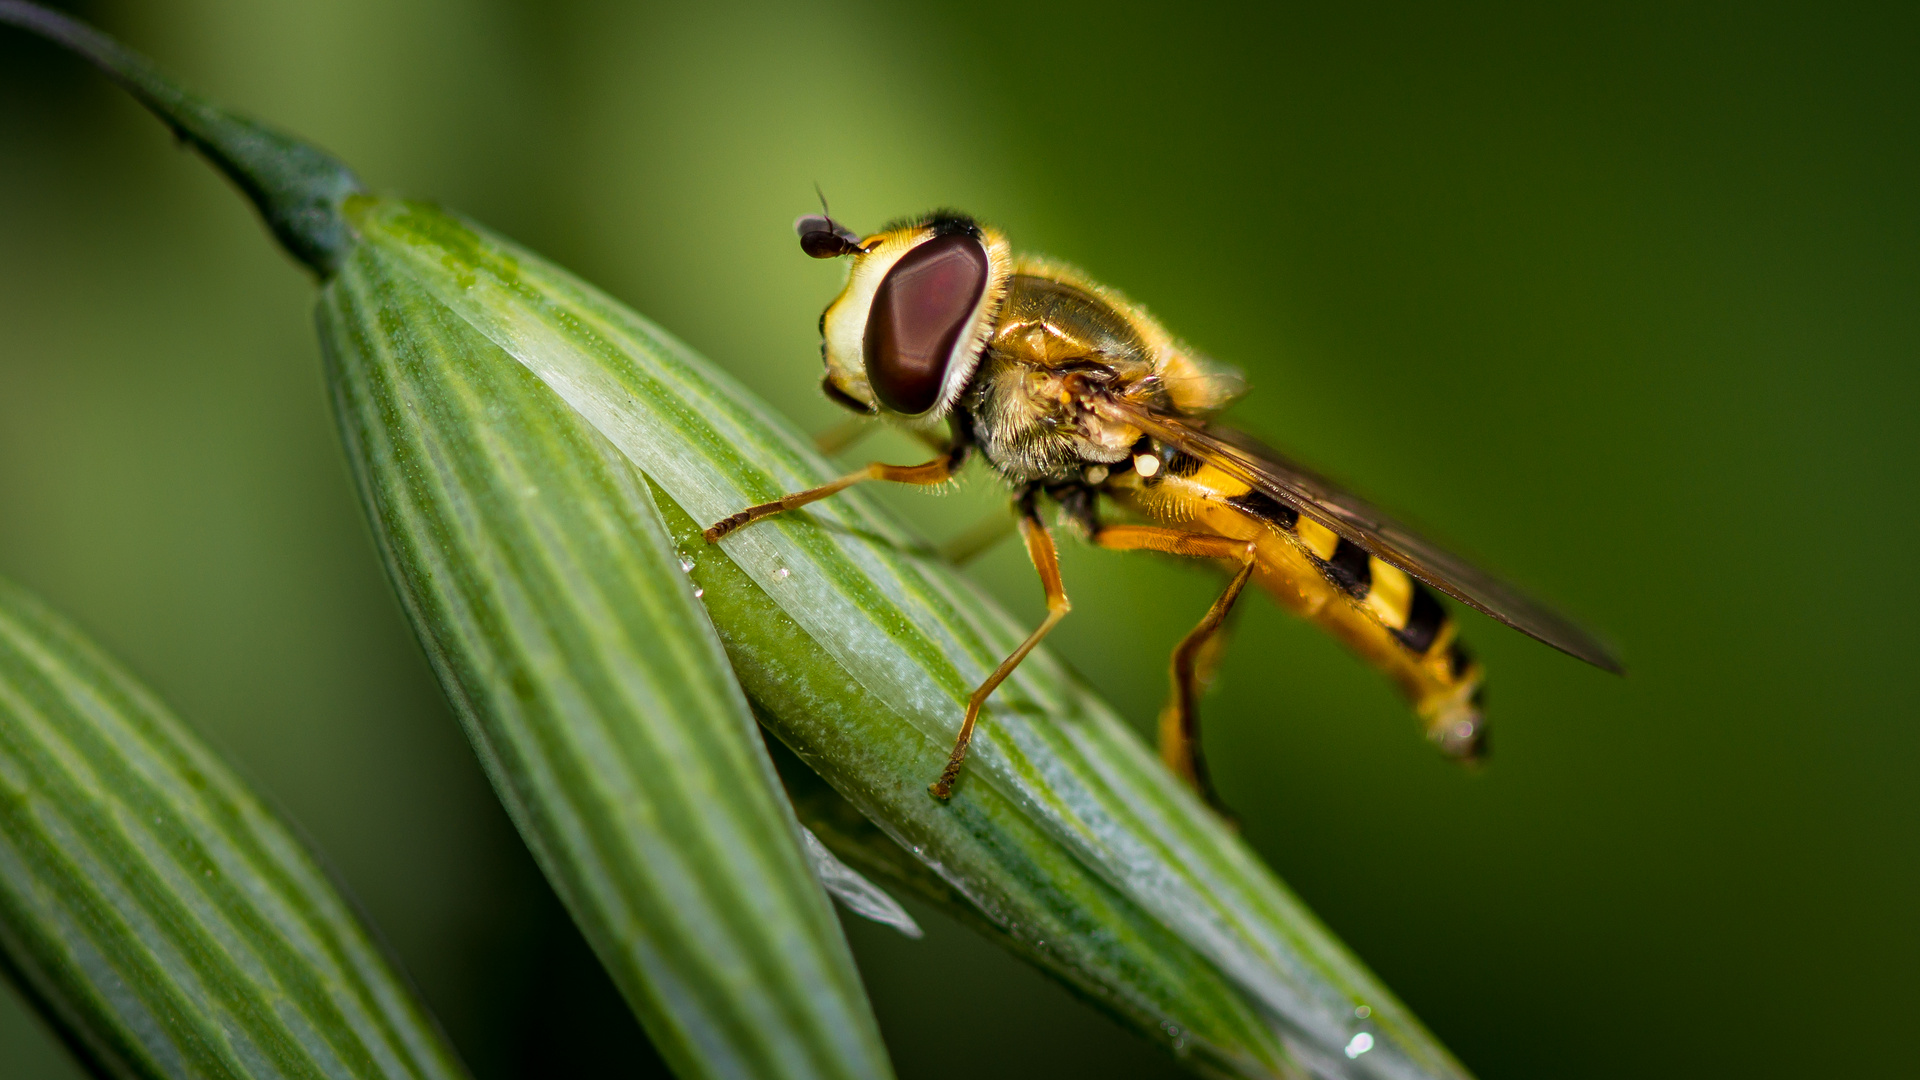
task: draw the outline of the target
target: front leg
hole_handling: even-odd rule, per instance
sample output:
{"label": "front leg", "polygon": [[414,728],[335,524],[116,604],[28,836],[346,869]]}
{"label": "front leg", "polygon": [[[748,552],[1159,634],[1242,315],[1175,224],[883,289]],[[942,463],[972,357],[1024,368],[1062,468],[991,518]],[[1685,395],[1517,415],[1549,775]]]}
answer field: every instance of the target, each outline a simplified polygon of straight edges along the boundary
{"label": "front leg", "polygon": [[715,523],[703,531],[703,538],[710,544],[755,521],[823,499],[861,482],[879,480],[918,485],[933,485],[947,481],[965,460],[968,446],[964,443],[957,443],[937,457],[919,465],[901,466],[875,462],[821,486],[787,495],[777,500],[747,508]]}

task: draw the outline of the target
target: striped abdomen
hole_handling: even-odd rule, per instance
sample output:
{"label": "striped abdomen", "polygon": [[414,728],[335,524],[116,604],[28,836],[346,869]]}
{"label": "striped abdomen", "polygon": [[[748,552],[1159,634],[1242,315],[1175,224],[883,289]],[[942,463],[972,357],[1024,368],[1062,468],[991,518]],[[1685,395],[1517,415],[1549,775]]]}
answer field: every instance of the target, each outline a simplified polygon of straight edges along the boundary
{"label": "striped abdomen", "polygon": [[1255,579],[1282,605],[1321,626],[1392,678],[1410,700],[1433,741],[1452,756],[1478,760],[1486,751],[1485,727],[1479,709],[1482,670],[1456,640],[1457,624],[1431,590],[1401,570],[1378,559],[1323,526],[1215,468],[1178,454],[1151,478],[1129,471],[1113,477],[1106,489],[1149,516],[1183,529],[1253,541],[1256,551]]}

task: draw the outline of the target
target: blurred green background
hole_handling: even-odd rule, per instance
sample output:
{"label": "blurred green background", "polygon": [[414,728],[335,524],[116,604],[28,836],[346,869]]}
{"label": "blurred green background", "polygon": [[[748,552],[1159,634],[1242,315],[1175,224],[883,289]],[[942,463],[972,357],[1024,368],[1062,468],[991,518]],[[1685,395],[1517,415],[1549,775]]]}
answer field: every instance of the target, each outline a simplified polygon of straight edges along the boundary
{"label": "blurred green background", "polygon": [[[814,320],[839,271],[803,259],[787,227],[821,185],[856,228],[941,203],[965,207],[1142,300],[1196,346],[1245,370],[1256,389],[1235,416],[1573,610],[1621,644],[1633,674],[1617,681],[1473,616],[1465,629],[1489,668],[1496,759],[1475,777],[1439,758],[1384,681],[1264,601],[1249,604],[1206,715],[1214,769],[1252,844],[1481,1077],[1896,1074],[1911,1069],[1911,1019],[1920,1009],[1920,709],[1916,709],[1916,359],[1920,337],[1920,8],[1666,4],[1497,8],[1053,5],[1029,3],[658,5],[589,0],[97,0],[69,5],[214,96],[333,148],[378,188],[442,200],[582,273],[685,338],[812,429],[837,419],[819,394]],[[313,290],[224,184],[97,75],[34,41],[0,31],[0,569],[81,620],[274,796],[321,848],[397,951],[479,1077],[648,1074],[658,1066],[499,812],[385,587],[330,426],[310,317]],[[924,943],[849,926],[901,1075],[1173,1077],[1174,1064],[937,913]],[[1145,730],[1164,694],[1164,656],[1219,587],[1207,570],[1068,546],[1064,571],[1077,608],[1053,643]],[[0,990],[0,1077],[74,1076],[38,1022]],[[979,476],[953,496],[890,495],[935,537],[958,532],[997,499]],[[1015,545],[1002,545],[971,571],[1021,614],[1040,616],[1039,590]],[[911,453],[890,434],[862,450]]]}

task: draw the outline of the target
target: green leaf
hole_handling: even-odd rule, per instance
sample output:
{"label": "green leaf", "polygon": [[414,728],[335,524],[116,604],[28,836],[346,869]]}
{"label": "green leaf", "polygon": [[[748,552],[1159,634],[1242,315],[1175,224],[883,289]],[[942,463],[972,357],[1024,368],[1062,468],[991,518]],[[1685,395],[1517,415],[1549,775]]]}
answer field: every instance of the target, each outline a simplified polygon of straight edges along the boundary
{"label": "green leaf", "polygon": [[497,790],[534,854],[666,1058],[683,1077],[888,1077],[889,1065],[839,927],[812,869],[869,914],[893,917],[874,889],[804,837],[777,785],[746,704],[638,475],[522,369],[355,238],[340,209],[360,184],[342,164],[314,148],[185,93],[143,58],[81,23],[18,0],[0,0],[0,20],[33,30],[91,59],[237,183],[290,252],[331,281],[320,315],[341,427],[387,563],[418,633]]}
{"label": "green leaf", "polygon": [[[321,304],[343,429],[401,595],[511,812],[613,973],[678,1068],[719,1073],[883,1070],[866,1012],[817,888],[794,885],[805,861],[783,803],[769,794],[766,762],[741,740],[736,686],[714,670],[710,627],[676,607],[663,514],[763,723],[920,865],[916,870],[867,834],[814,817],[842,854],[933,896],[1210,1075],[1461,1077],[1465,1071],[1232,835],[1162,769],[1107,707],[1041,650],[997,693],[954,802],[935,804],[924,792],[950,745],[964,698],[1023,632],[961,578],[915,553],[914,543],[859,491],[733,536],[719,552],[695,540],[697,524],[828,478],[832,471],[782,419],[653,325],[557,269],[433,208],[348,195],[358,186],[326,156],[203,107],[128,60],[17,0],[0,0],[0,20],[27,24],[92,56],[238,180],[289,249],[323,274],[339,269]],[[827,991],[795,996],[810,977]]]}
{"label": "green leaf", "polygon": [[424,286],[415,270],[380,244],[361,244],[323,291],[320,319],[339,424],[389,570],[421,640],[497,790],[541,866],[669,1063],[683,1077],[846,1078],[890,1076],[884,1050],[835,916],[804,855],[799,827],[780,791],[748,707],[640,474],[560,398]]}
{"label": "green leaf", "polygon": [[1138,1028],[1212,1071],[1258,1076],[1306,1069],[1325,1076],[1460,1077],[1465,1071],[1220,822],[1167,773],[1109,708],[1040,649],[995,696],[953,802],[941,805],[924,792],[950,747],[967,694],[1025,632],[946,566],[917,554],[915,542],[858,490],[734,534],[716,551],[697,540],[696,526],[835,474],[789,424],[716,369],[639,316],[557,268],[441,211],[409,202],[353,198],[346,212],[379,265],[427,295],[534,375],[650,479],[741,680],[771,730],[1022,952]]}
{"label": "green leaf", "polygon": [[225,1077],[458,1078],[467,1075],[425,1012],[299,840],[231,771],[155,698],[70,626],[8,582],[0,581],[0,944],[12,974],[98,1074],[119,1077]]}

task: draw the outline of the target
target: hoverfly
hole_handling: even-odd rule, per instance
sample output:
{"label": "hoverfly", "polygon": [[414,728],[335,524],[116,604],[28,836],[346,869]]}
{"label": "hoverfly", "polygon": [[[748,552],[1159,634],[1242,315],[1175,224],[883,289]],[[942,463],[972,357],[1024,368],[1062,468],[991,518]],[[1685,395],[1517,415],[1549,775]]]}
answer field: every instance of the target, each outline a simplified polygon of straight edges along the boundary
{"label": "hoverfly", "polygon": [[[1162,760],[1217,808],[1198,733],[1197,692],[1223,622],[1249,580],[1257,580],[1280,604],[1322,627],[1398,684],[1439,749],[1460,760],[1479,760],[1487,746],[1480,704],[1483,669],[1463,647],[1436,589],[1576,658],[1617,673],[1623,669],[1604,646],[1565,618],[1408,531],[1367,503],[1208,418],[1235,394],[1237,380],[1213,370],[1140,308],[1059,263],[1013,255],[1004,235],[956,211],[937,211],[860,237],[823,213],[796,221],[802,249],[813,258],[850,258],[849,282],[820,318],[825,395],[853,411],[895,418],[927,433],[946,422],[945,448],[930,461],[908,467],[875,462],[830,483],[740,511],[704,530],[709,544],[758,519],[795,509],[870,479],[924,485],[943,483],[976,454],[1012,486],[1020,532],[1045,589],[1048,616],[972,693],[949,762],[929,791],[943,801],[950,796],[986,698],[1071,609],[1039,503],[1044,496],[1095,545],[1111,549],[1146,550],[1223,562],[1234,570],[1225,591],[1172,653],[1170,698],[1158,725]],[[1101,514],[1108,503],[1150,523],[1108,523]]]}

